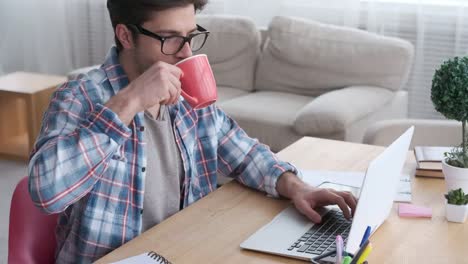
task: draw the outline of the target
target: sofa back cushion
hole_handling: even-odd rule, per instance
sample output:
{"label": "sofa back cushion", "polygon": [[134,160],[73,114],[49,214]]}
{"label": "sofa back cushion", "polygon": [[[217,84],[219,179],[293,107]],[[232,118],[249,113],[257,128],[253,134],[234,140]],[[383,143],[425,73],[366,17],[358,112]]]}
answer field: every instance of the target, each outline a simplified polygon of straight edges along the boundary
{"label": "sofa back cushion", "polygon": [[205,45],[197,54],[207,54],[215,76],[218,86],[224,86],[236,88],[252,92],[254,84],[254,76],[257,57],[260,51],[260,35],[253,21],[247,18],[221,15],[201,15],[197,17],[197,23],[211,32],[209,37]]}
{"label": "sofa back cushion", "polygon": [[317,96],[329,91],[349,86],[365,85],[381,87],[393,90],[400,90],[407,80],[413,56],[413,48],[412,44],[404,40],[382,36],[357,29],[328,25],[304,19],[283,17],[275,17],[269,26],[267,39],[257,66],[256,81],[255,88],[259,90],[272,90],[289,92],[312,96]]}

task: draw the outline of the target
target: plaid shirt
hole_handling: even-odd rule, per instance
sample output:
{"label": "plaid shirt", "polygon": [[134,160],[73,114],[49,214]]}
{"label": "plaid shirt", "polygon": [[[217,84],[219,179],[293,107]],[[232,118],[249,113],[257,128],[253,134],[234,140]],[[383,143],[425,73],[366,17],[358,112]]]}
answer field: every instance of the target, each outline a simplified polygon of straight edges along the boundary
{"label": "plaid shirt", "polygon": [[[129,126],[125,125],[114,112],[103,105],[128,84],[128,80],[118,60],[117,50],[114,46],[101,67],[64,84],[52,96],[50,105],[44,116],[42,127],[30,160],[29,169],[29,189],[33,202],[48,214],[60,213],[57,230],[57,263],[88,263],[101,257],[139,235],[141,231],[146,160],[145,150],[143,113],[137,114]],[[216,189],[218,173],[233,177],[245,185],[278,197],[276,183],[279,176],[286,171],[297,171],[292,165],[278,160],[266,146],[251,138],[230,118],[215,105],[195,111],[181,99],[176,105],[169,107],[177,146],[181,153],[185,177],[181,187],[184,207],[200,199]]]}

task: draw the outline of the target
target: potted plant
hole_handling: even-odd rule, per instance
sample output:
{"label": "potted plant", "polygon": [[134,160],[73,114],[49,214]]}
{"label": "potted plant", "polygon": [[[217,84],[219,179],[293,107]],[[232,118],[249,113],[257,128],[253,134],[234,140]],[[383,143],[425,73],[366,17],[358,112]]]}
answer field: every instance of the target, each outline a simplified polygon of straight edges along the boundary
{"label": "potted plant", "polygon": [[462,122],[462,133],[461,144],[455,147],[449,152],[445,153],[445,158],[442,162],[442,168],[445,178],[447,190],[462,188],[464,192],[468,192],[468,173],[467,136],[466,125],[468,118],[468,57],[456,57],[443,63],[440,68],[436,71],[432,81],[431,98],[436,110],[442,114],[447,118],[456,120]]}
{"label": "potted plant", "polygon": [[446,217],[448,221],[461,223],[465,222],[466,218],[468,214],[468,194],[465,194],[461,188],[449,191],[445,196],[446,200]]}

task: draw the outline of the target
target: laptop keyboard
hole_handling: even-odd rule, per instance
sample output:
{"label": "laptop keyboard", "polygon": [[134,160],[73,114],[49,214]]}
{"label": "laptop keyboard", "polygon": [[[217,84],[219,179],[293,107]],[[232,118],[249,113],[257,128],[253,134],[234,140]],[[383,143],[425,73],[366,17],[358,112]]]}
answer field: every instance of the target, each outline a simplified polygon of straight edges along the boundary
{"label": "laptop keyboard", "polygon": [[351,225],[352,222],[344,218],[343,212],[336,210],[329,210],[322,218],[322,224],[314,224],[307,232],[288,248],[289,251],[294,251],[302,253],[307,253],[317,255],[323,254],[325,252],[336,249],[336,236],[341,235],[345,243],[348,237]]}

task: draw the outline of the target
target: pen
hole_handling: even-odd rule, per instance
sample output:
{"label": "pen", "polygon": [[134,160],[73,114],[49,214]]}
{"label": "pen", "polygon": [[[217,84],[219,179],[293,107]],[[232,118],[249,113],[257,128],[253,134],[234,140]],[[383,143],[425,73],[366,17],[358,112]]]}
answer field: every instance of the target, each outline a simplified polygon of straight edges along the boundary
{"label": "pen", "polygon": [[343,240],[341,236],[342,235],[337,235],[336,240],[336,259],[335,264],[340,264],[342,263],[343,249]]}
{"label": "pen", "polygon": [[336,250],[332,250],[330,251],[329,251],[321,255],[315,257],[310,260],[313,260],[314,261],[323,259],[324,258],[331,256],[334,254],[336,254]]}
{"label": "pen", "polygon": [[353,259],[349,256],[347,256],[343,258],[343,260],[342,264],[350,264],[352,260]]}
{"label": "pen", "polygon": [[359,245],[359,247],[362,247],[364,243],[368,240],[369,236],[370,236],[371,228],[372,227],[368,226],[367,227],[364,234],[362,239]]}
{"label": "pen", "polygon": [[358,251],[355,255],[352,261],[351,260],[351,264],[357,264],[359,259],[370,243],[370,242],[368,239]]}

